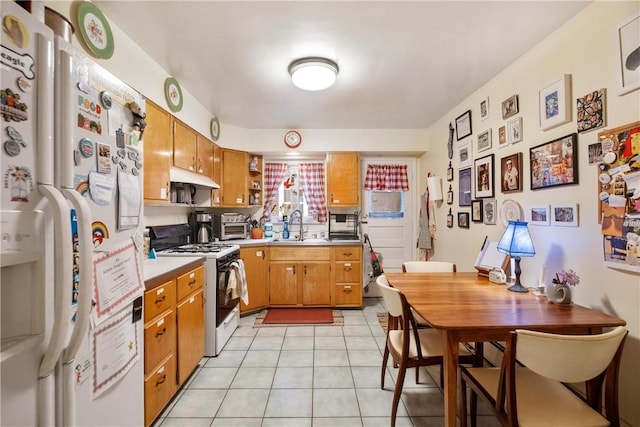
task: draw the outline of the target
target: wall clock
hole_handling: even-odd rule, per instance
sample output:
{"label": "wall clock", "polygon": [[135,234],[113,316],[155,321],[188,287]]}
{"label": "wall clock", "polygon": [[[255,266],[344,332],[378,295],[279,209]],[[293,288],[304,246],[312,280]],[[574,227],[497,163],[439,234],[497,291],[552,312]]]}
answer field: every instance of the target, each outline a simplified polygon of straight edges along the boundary
{"label": "wall clock", "polygon": [[296,131],[292,130],[285,133],[284,139],[285,145],[290,148],[296,148],[301,144],[302,138],[300,133]]}
{"label": "wall clock", "polygon": [[218,118],[214,115],[210,123],[210,131],[213,142],[217,142],[220,136],[220,124]]}
{"label": "wall clock", "polygon": [[180,85],[175,78],[170,77],[165,80],[164,87],[164,92],[166,101],[169,107],[173,112],[177,112],[181,110],[183,105],[183,96]]}

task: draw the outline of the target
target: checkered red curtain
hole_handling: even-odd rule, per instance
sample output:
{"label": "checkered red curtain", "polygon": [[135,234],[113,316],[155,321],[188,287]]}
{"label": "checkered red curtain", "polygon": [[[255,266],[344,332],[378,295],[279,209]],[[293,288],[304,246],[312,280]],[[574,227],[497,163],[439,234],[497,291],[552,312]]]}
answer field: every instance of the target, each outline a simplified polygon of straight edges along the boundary
{"label": "checkered red curtain", "polygon": [[264,219],[268,217],[271,207],[277,201],[279,187],[284,180],[288,169],[288,163],[276,163],[266,162],[263,174],[264,196],[264,208],[262,218]]}
{"label": "checkered red curtain", "polygon": [[323,223],[327,222],[327,211],[325,195],[325,172],[323,163],[301,163],[299,168],[300,180],[300,184],[304,193],[308,206],[308,211],[316,211],[318,214],[318,222]]}
{"label": "checkered red curtain", "polygon": [[374,164],[369,164],[366,172],[364,188],[366,190],[396,190],[408,191],[409,189],[408,184],[407,165],[396,165]]}

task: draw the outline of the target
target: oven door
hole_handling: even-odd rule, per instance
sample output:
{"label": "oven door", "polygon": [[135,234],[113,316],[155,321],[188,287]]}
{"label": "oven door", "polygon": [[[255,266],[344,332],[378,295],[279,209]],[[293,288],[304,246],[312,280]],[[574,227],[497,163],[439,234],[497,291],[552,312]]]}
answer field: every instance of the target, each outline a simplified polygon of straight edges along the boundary
{"label": "oven door", "polygon": [[239,294],[240,284],[236,282],[235,284],[235,293],[232,288],[233,286],[232,280],[236,281],[235,272],[231,266],[233,260],[223,263],[217,263],[217,296],[216,319],[216,327],[220,326],[235,307],[239,304],[240,298]]}

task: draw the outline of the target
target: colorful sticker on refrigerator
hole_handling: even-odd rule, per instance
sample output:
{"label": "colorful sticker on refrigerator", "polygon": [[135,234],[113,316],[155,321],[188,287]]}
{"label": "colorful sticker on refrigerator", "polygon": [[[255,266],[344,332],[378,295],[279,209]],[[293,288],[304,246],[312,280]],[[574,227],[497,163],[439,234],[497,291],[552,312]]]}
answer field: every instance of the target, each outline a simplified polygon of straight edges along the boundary
{"label": "colorful sticker on refrigerator", "polygon": [[78,95],[78,127],[98,134],[102,134],[102,129],[101,116],[102,108],[99,104],[94,102],[90,99],[82,95]]}
{"label": "colorful sticker on refrigerator", "polygon": [[92,157],[94,153],[94,146],[92,141],[88,138],[81,138],[79,141],[79,150],[83,157],[88,158]]}
{"label": "colorful sticker on refrigerator", "polygon": [[3,32],[12,43],[16,46],[23,49],[27,47],[29,43],[29,33],[24,25],[21,20],[16,17],[12,15],[5,15],[3,19],[2,24]]}
{"label": "colorful sticker on refrigerator", "polygon": [[72,305],[77,305],[78,301],[79,283],[80,256],[79,251],[79,246],[78,223],[76,211],[75,209],[71,209],[71,224],[72,238],[73,258],[72,281],[72,298],[71,296]]}
{"label": "colorful sticker on refrigerator", "polygon": [[102,244],[104,240],[109,238],[109,231],[107,226],[101,221],[93,221],[92,224],[92,231],[93,241],[94,247],[98,247]]}
{"label": "colorful sticker on refrigerator", "polygon": [[9,122],[12,121],[18,122],[28,120],[28,112],[27,114],[28,106],[24,103],[19,101],[21,100],[20,94],[16,93],[10,88],[0,90],[0,112],[5,120]]}
{"label": "colorful sticker on refrigerator", "polygon": [[115,188],[115,177],[105,174],[103,174],[92,171],[89,176],[89,184],[91,199],[97,204],[101,206],[107,206],[111,204],[111,202]]}
{"label": "colorful sticker on refrigerator", "polygon": [[17,84],[19,88],[21,91],[26,93],[31,91],[33,87],[33,84],[27,79],[23,77],[19,77],[17,80]]}
{"label": "colorful sticker on refrigerator", "polygon": [[85,175],[75,175],[74,178],[74,185],[77,192],[84,196],[88,195],[89,188],[89,184],[88,177]]}
{"label": "colorful sticker on refrigerator", "polygon": [[33,191],[33,184],[32,175],[28,167],[22,166],[10,166],[4,176],[4,188],[10,190],[10,201],[29,202],[28,196],[31,191]]}
{"label": "colorful sticker on refrigerator", "polygon": [[111,146],[108,144],[96,142],[96,147],[98,152],[97,161],[97,171],[100,173],[109,174],[111,171],[111,164],[110,160],[111,156]]}

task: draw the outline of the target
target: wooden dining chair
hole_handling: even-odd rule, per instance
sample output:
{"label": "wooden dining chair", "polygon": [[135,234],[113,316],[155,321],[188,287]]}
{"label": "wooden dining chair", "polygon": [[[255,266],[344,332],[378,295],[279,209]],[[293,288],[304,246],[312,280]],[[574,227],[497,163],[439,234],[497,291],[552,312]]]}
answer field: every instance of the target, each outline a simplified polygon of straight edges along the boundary
{"label": "wooden dining chair", "polygon": [[[625,327],[620,326],[607,333],[595,335],[562,335],[523,330],[516,330],[510,334],[501,367],[474,368],[460,367],[461,400],[460,409],[461,427],[467,427],[466,385],[471,387],[470,413],[472,426],[476,426],[477,396],[486,403],[503,426],[619,426],[618,393],[618,377],[620,360],[625,339],[628,332]],[[586,396],[576,390],[575,385],[589,382],[593,392]],[[605,394],[605,414],[601,413],[603,383]]]}
{"label": "wooden dining chair", "polygon": [[[418,369],[423,366],[440,365],[442,373],[443,354],[440,333],[434,329],[426,329],[417,327],[406,298],[400,291],[391,287],[385,276],[381,275],[376,280],[388,311],[388,323],[385,349],[383,356],[381,378],[381,389],[384,389],[385,376],[389,355],[393,357],[394,366],[399,366],[393,399],[391,418],[391,427],[395,426],[397,409],[402,391],[407,368],[415,367]],[[461,345],[459,362],[472,364],[477,361],[476,356],[465,347]]]}

